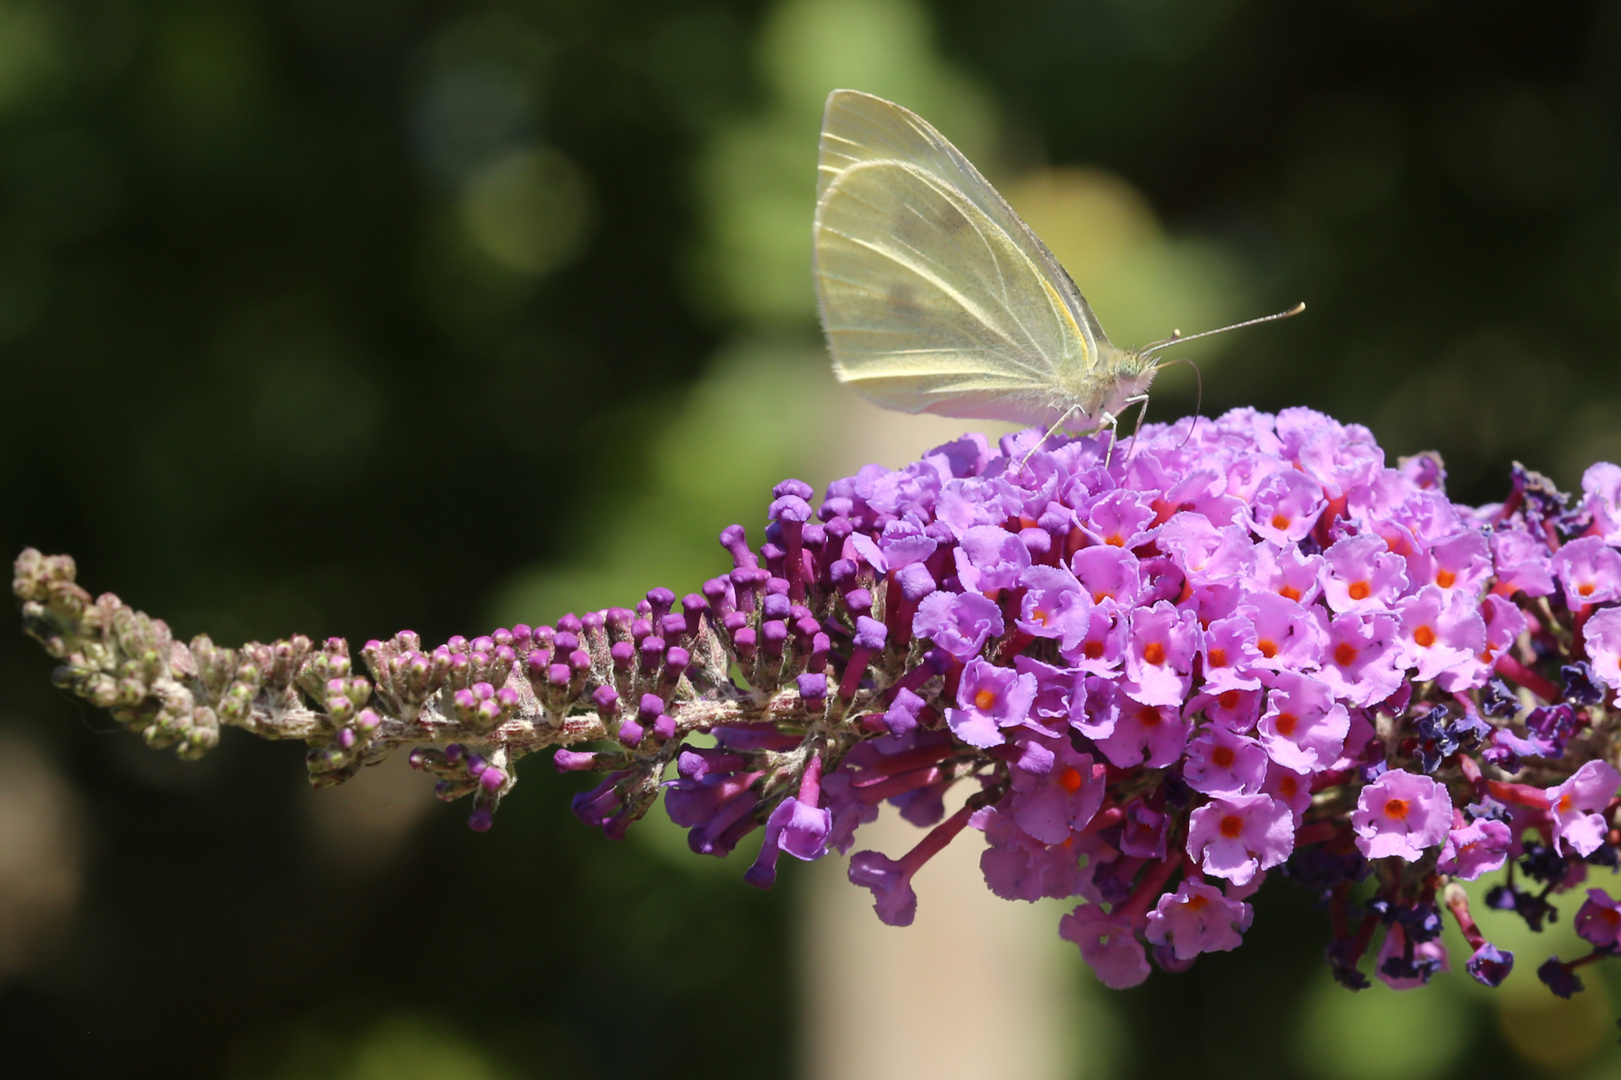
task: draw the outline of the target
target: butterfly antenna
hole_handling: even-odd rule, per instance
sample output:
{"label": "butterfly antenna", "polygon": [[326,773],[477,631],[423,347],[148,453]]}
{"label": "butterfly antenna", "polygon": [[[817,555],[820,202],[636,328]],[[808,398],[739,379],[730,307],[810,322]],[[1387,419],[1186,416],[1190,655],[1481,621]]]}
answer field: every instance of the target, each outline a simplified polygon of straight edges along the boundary
{"label": "butterfly antenna", "polygon": [[1190,335],[1184,335],[1178,330],[1173,330],[1171,337],[1152,343],[1141,350],[1141,355],[1149,356],[1160,350],[1175,345],[1238,329],[1292,317],[1301,313],[1305,310],[1306,305],[1302,302],[1284,311],[1251,319],[1227,326]]}
{"label": "butterfly antenna", "polygon": [[[1195,371],[1196,379],[1196,392],[1195,427],[1198,418],[1202,418],[1202,373],[1196,362],[1187,358],[1179,357],[1164,362],[1158,366],[1169,366],[1177,364],[1184,364],[1191,367]],[[1177,449],[1181,450],[1191,438],[1195,426],[1190,426],[1189,432]]]}

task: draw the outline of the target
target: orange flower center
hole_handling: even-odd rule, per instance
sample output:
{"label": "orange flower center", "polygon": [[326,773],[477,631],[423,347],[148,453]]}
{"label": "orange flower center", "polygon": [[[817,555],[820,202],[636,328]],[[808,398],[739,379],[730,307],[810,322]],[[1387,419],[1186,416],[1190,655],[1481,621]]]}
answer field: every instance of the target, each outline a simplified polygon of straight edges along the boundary
{"label": "orange flower center", "polygon": [[1299,601],[1302,595],[1300,590],[1290,585],[1283,585],[1278,589],[1278,593],[1288,599],[1295,601]]}
{"label": "orange flower center", "polygon": [[1161,721],[1161,716],[1158,710],[1152,707],[1144,706],[1139,710],[1138,717],[1138,721],[1143,727],[1148,728],[1156,727]]}
{"label": "orange flower center", "polygon": [[1427,624],[1418,627],[1414,632],[1413,637],[1416,644],[1424,648],[1429,648],[1433,646],[1436,640],[1436,635],[1433,629]]}
{"label": "orange flower center", "polygon": [[1334,660],[1337,665],[1345,667],[1355,662],[1359,654],[1359,650],[1348,642],[1342,642],[1334,649]]}
{"label": "orange flower center", "polygon": [[1219,824],[1219,831],[1224,838],[1235,839],[1241,835],[1243,827],[1243,818],[1233,813],[1223,816]]}
{"label": "orange flower center", "polygon": [[1274,529],[1283,530],[1287,528],[1291,522],[1287,516],[1281,513],[1276,513],[1271,520],[1271,524]]}
{"label": "orange flower center", "polygon": [[1084,644],[1083,651],[1083,655],[1090,660],[1095,660],[1101,657],[1103,650],[1103,642],[1098,640],[1089,640]]}
{"label": "orange flower center", "polygon": [[1592,595],[1595,590],[1593,583],[1584,583],[1577,587],[1578,594],[1584,597]]}
{"label": "orange flower center", "polygon": [[1208,663],[1210,667],[1226,667],[1228,664],[1225,649],[1218,647],[1209,650],[1208,655]]}
{"label": "orange flower center", "polygon": [[1143,655],[1145,662],[1158,666],[1163,664],[1165,660],[1165,647],[1163,643],[1153,640],[1145,645]]}
{"label": "orange flower center", "polygon": [[1387,800],[1383,810],[1387,817],[1400,821],[1405,820],[1410,808],[1408,800],[1392,798]]}
{"label": "orange flower center", "polygon": [[1184,906],[1189,910],[1196,913],[1202,910],[1210,902],[1206,896],[1196,894],[1184,901]]}
{"label": "orange flower center", "polygon": [[1084,777],[1075,768],[1065,766],[1059,778],[1060,785],[1067,791],[1073,794],[1082,786]]}
{"label": "orange flower center", "polygon": [[1287,712],[1282,712],[1276,717],[1275,726],[1277,732],[1287,737],[1291,736],[1298,722],[1298,717],[1294,714]]}
{"label": "orange flower center", "polygon": [[1109,536],[1105,539],[1105,543],[1110,546],[1120,547],[1124,547],[1125,541],[1121,534],[1116,533]]}
{"label": "orange flower center", "polygon": [[973,697],[975,707],[982,711],[989,711],[996,703],[997,697],[994,691],[990,689],[979,689]]}
{"label": "orange flower center", "polygon": [[1218,695],[1217,700],[1222,708],[1229,710],[1235,709],[1239,702],[1239,691],[1235,690],[1230,690]]}
{"label": "orange flower center", "polygon": [[1263,638],[1257,641],[1257,647],[1264,657],[1269,658],[1273,658],[1278,651],[1278,646],[1271,638]]}
{"label": "orange flower center", "polygon": [[1045,627],[1048,620],[1048,612],[1039,608],[1032,611],[1032,620]]}
{"label": "orange flower center", "polygon": [[1438,568],[1436,575],[1436,584],[1443,588],[1449,588],[1456,582],[1456,573],[1444,568]]}
{"label": "orange flower center", "polygon": [[1370,594],[1371,590],[1369,584],[1365,581],[1356,581],[1351,584],[1348,589],[1348,594],[1351,599],[1360,601],[1367,598]]}
{"label": "orange flower center", "polygon": [[1212,761],[1218,768],[1229,769],[1233,764],[1236,756],[1230,747],[1217,746],[1212,753]]}

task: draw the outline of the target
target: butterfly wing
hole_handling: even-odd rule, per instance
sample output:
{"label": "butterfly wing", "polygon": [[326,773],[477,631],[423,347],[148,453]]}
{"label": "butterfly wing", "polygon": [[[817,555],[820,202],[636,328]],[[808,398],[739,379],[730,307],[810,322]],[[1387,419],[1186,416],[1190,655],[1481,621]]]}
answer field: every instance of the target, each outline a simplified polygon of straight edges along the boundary
{"label": "butterfly wing", "polygon": [[895,104],[854,91],[835,91],[829,98],[822,136],[814,249],[820,309],[838,377],[882,405],[906,411],[1039,423],[1072,403],[1091,413],[1093,403],[1076,398],[1078,385],[1092,383],[1103,335],[1077,289],[1049,252],[970,163],[925,121]]}

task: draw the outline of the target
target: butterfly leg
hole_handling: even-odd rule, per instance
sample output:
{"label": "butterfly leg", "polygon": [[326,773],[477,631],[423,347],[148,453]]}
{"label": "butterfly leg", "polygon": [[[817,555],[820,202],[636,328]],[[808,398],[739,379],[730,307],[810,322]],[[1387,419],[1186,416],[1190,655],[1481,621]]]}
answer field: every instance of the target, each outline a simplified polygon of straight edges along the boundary
{"label": "butterfly leg", "polygon": [[1046,441],[1059,432],[1068,419],[1079,409],[1079,405],[1071,405],[1047,431],[1037,443],[1028,451],[1019,464],[1019,468],[1023,469],[1033,455]]}

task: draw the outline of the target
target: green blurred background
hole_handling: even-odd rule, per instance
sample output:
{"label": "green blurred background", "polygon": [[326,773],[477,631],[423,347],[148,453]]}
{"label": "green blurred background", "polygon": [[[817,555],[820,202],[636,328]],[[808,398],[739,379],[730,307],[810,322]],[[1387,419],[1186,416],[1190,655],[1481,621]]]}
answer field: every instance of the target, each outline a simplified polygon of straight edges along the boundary
{"label": "green blurred background", "polygon": [[[1621,4],[1596,2],[1180,0],[0,0],[0,548],[72,552],[90,589],[114,588],[188,637],[383,636],[408,625],[429,640],[630,601],[654,583],[686,591],[724,564],[713,535],[734,520],[758,529],[771,482],[795,474],[820,484],[872,455],[894,466],[928,447],[920,428],[882,422],[833,387],[814,324],[808,247],[820,102],[835,85],[867,89],[914,107],[976,159],[1066,263],[1117,341],[1128,343],[1310,302],[1306,317],[1190,347],[1203,369],[1204,411],[1306,404],[1372,427],[1390,455],[1440,449],[1460,500],[1493,501],[1516,457],[1572,487],[1589,461],[1621,457]],[[808,904],[794,866],[769,896],[741,884],[742,864],[700,862],[657,824],[610,845],[567,814],[577,782],[533,762],[490,835],[472,835],[422,778],[388,766],[335,793],[305,790],[300,748],[231,736],[202,764],[178,764],[52,691],[47,658],[14,632],[0,637],[0,1042],[13,1075],[231,1078],[793,1076],[819,1032],[805,1029],[794,940]],[[1621,999],[1596,971],[1585,999],[1557,1008],[1528,970],[1570,940],[1512,940],[1525,969],[1494,999],[1452,978],[1422,994],[1335,994],[1319,969],[1327,928],[1296,892],[1271,884],[1246,947],[1122,994],[1099,996],[1055,936],[1074,986],[1064,1069],[1077,1076],[1489,1077],[1617,1075],[1610,1022]],[[1150,414],[1167,419],[1193,409],[1193,379],[1182,367],[1162,375]]]}

